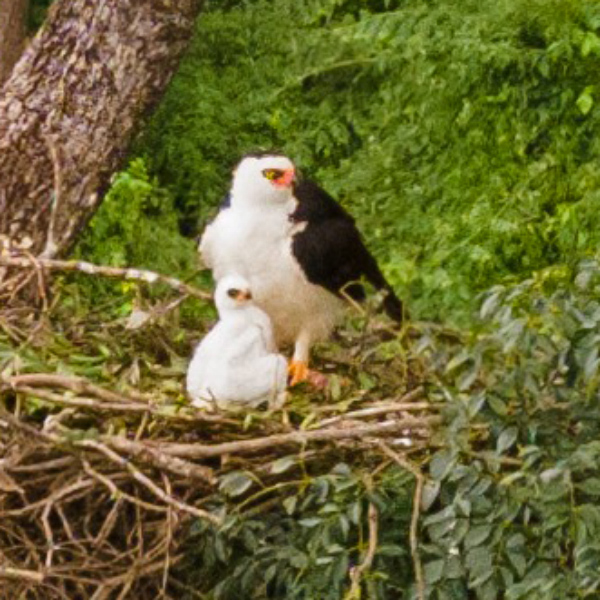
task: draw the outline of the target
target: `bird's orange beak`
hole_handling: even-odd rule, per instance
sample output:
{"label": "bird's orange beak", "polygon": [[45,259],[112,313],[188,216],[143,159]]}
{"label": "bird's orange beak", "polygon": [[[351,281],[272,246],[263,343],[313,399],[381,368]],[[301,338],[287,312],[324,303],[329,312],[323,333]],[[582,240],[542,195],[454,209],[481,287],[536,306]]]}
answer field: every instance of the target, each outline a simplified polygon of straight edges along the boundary
{"label": "bird's orange beak", "polygon": [[275,187],[280,188],[285,188],[290,187],[295,180],[295,168],[291,168],[285,170],[283,175],[276,180],[272,182]]}
{"label": "bird's orange beak", "polygon": [[235,299],[239,302],[243,302],[252,299],[251,291],[247,290],[240,290],[236,296]]}

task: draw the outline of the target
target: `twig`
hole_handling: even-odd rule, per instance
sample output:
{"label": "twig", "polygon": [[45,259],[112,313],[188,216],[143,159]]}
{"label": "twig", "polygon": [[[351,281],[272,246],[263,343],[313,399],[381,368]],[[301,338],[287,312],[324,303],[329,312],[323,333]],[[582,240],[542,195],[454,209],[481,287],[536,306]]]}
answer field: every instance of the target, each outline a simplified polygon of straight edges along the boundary
{"label": "twig", "polygon": [[147,510],[155,512],[166,513],[168,509],[165,507],[152,504],[139,499],[119,489],[111,479],[100,473],[91,467],[90,462],[82,458],[82,464],[85,472],[108,488],[112,495],[117,501],[122,498],[127,500],[133,504],[138,505]]}
{"label": "twig", "polygon": [[413,503],[410,530],[410,541],[411,551],[417,587],[417,596],[419,600],[425,600],[425,585],[422,566],[419,553],[418,529],[418,525],[424,480],[422,473],[416,466],[393,450],[383,442],[379,440],[378,445],[385,454],[394,461],[402,468],[410,472],[415,478],[415,490],[413,498]]}
{"label": "twig", "polygon": [[368,515],[369,537],[367,551],[361,563],[351,570],[350,577],[352,582],[351,587],[344,600],[360,600],[360,583],[363,576],[370,569],[372,565],[377,548],[378,540],[378,510],[374,504],[370,501],[368,509]]}
{"label": "twig", "polygon": [[14,377],[0,379],[13,387],[23,385],[35,387],[58,387],[70,390],[78,394],[90,394],[109,402],[116,402],[127,403],[136,402],[132,398],[101,387],[92,383],[88,380],[82,377],[70,376],[47,373],[33,373],[13,376]]}
{"label": "twig", "polygon": [[120,268],[97,265],[84,261],[70,261],[38,257],[34,261],[25,257],[0,256],[0,265],[25,269],[35,267],[35,262],[45,269],[63,271],[80,272],[91,275],[97,275],[112,278],[118,278],[143,282],[150,284],[162,283],[183,294],[189,295],[205,301],[212,301],[211,294],[189,285],[175,278],[144,269],[126,268]]}
{"label": "twig", "polygon": [[170,443],[166,442],[151,443],[152,447],[166,454],[193,459],[221,456],[227,454],[253,453],[262,450],[290,444],[303,445],[310,442],[333,441],[371,436],[386,436],[401,432],[408,429],[417,429],[428,428],[441,422],[441,418],[436,416],[418,418],[411,417],[344,429],[315,430],[306,432],[296,431],[284,434],[277,434],[260,438],[212,445]]}
{"label": "twig", "polygon": [[13,509],[2,511],[0,515],[3,519],[8,516],[16,516],[25,514],[33,511],[49,503],[54,502],[66,496],[72,492],[75,492],[89,487],[95,484],[92,480],[80,479],[65,488],[61,488],[60,490],[41,500],[30,504],[19,509]]}
{"label": "twig", "polygon": [[75,461],[75,458],[71,456],[66,456],[60,458],[30,465],[15,466],[7,465],[5,467],[8,471],[16,473],[33,472],[42,471],[46,472],[50,470],[58,469],[62,469]]}
{"label": "twig", "polygon": [[[368,406],[372,408],[399,403],[404,403],[413,405],[413,401],[424,394],[424,387],[419,386],[406,393],[397,399],[391,399],[374,402]],[[339,412],[340,409],[339,404],[331,404],[329,405],[324,405],[315,407],[314,412],[320,413],[329,412]],[[428,403],[429,407],[434,408],[437,406],[433,403]]]}
{"label": "twig", "polygon": [[24,569],[0,566],[0,579],[4,578],[13,579],[21,579],[40,584],[44,581],[45,577],[44,573],[41,572]]}
{"label": "twig", "polygon": [[394,404],[392,403],[379,406],[375,406],[341,414],[319,422],[321,428],[327,427],[339,422],[352,419],[377,416],[384,414],[399,412],[408,412],[417,411],[434,410],[431,404],[424,402],[419,403],[400,403]]}
{"label": "twig", "polygon": [[162,469],[189,479],[194,479],[206,482],[210,485],[215,485],[218,481],[212,468],[195,464],[175,456],[169,456],[161,453],[143,443],[138,441],[134,441],[121,437],[114,436],[105,440],[108,445],[115,449],[126,453],[151,464],[157,468]]}
{"label": "twig", "polygon": [[54,184],[52,196],[51,209],[45,246],[39,257],[49,259],[56,255],[58,248],[55,239],[55,233],[57,216],[61,198],[62,188],[62,171],[60,163],[58,149],[50,135],[43,136],[47,144],[53,168],[54,178]]}
{"label": "twig", "polygon": [[47,548],[45,562],[45,568],[49,570],[52,566],[52,563],[55,547],[53,532],[49,520],[50,511],[53,509],[53,500],[49,499],[44,508],[41,517],[44,533],[46,538]]}
{"label": "twig", "polygon": [[181,413],[172,413],[164,411],[161,407],[134,401],[123,401],[113,402],[88,398],[71,397],[59,394],[40,388],[36,388],[16,383],[13,378],[4,379],[0,374],[0,383],[4,382],[9,387],[24,394],[36,397],[48,402],[62,406],[67,406],[77,408],[84,408],[99,412],[119,412],[137,414],[151,413],[154,417],[172,421],[197,422],[210,422],[223,423],[227,421],[221,417],[199,413],[192,415]]}
{"label": "twig", "polygon": [[171,506],[217,525],[220,524],[220,519],[207,511],[202,510],[176,499],[169,495],[138,469],[131,463],[102,443],[91,440],[84,440],[75,443],[77,446],[89,449],[93,449],[99,451],[112,461],[121,466],[126,468],[135,479],[166,504]]}

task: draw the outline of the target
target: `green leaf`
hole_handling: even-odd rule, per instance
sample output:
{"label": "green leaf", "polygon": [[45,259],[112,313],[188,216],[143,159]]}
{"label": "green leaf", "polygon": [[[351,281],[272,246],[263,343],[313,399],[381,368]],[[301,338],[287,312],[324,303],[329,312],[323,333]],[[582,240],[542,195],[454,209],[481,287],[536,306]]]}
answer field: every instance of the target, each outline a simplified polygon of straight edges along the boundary
{"label": "green leaf", "polygon": [[441,580],[443,574],[445,562],[444,560],[435,560],[424,565],[424,576],[426,584],[432,585],[436,583]]}
{"label": "green leaf", "polygon": [[456,462],[454,454],[448,450],[442,450],[435,454],[430,464],[430,475],[435,480],[443,480],[452,469]]}
{"label": "green leaf", "polygon": [[272,474],[280,474],[286,471],[294,465],[295,465],[297,460],[297,456],[293,455],[288,455],[290,456],[283,457],[273,462],[270,470]]}
{"label": "green leaf", "polygon": [[233,471],[223,476],[220,481],[219,489],[227,495],[232,497],[239,496],[249,489],[253,482],[253,480],[246,472],[240,471]]}
{"label": "green leaf", "polygon": [[473,587],[480,585],[490,577],[493,573],[492,564],[492,555],[490,549],[486,546],[479,546],[467,551],[465,558],[465,566],[469,572],[470,586]]}
{"label": "green leaf", "polygon": [[424,513],[430,508],[438,496],[440,491],[441,486],[439,481],[427,480],[423,487],[421,499],[421,509]]}
{"label": "green leaf", "polygon": [[593,52],[598,54],[600,51],[600,39],[595,33],[591,31],[587,31],[585,34],[581,43],[581,53],[583,57],[586,57]]}
{"label": "green leaf", "polygon": [[577,483],[575,487],[586,494],[597,497],[600,496],[600,478],[588,478],[581,483]]}
{"label": "green leaf", "polygon": [[518,435],[518,429],[515,427],[508,427],[502,431],[497,440],[496,449],[499,454],[503,453],[513,445],[517,439]]}
{"label": "green leaf", "polygon": [[577,99],[576,104],[580,111],[583,115],[587,115],[591,110],[593,106],[594,102],[592,95],[592,92],[595,86],[587,86]]}
{"label": "green leaf", "polygon": [[297,496],[290,496],[283,501],[283,505],[285,510],[288,515],[292,515],[293,514],[297,504],[297,500],[298,500]]}
{"label": "green leaf", "polygon": [[492,531],[492,525],[479,525],[471,528],[465,537],[464,544],[466,549],[470,549],[483,543],[490,535]]}
{"label": "green leaf", "polygon": [[508,410],[506,404],[499,398],[491,395],[487,397],[487,401],[491,409],[497,414],[501,416],[505,416],[508,414]]}
{"label": "green leaf", "polygon": [[299,524],[304,527],[308,528],[312,528],[322,523],[322,519],[317,517],[313,517],[309,518],[306,518],[299,520]]}

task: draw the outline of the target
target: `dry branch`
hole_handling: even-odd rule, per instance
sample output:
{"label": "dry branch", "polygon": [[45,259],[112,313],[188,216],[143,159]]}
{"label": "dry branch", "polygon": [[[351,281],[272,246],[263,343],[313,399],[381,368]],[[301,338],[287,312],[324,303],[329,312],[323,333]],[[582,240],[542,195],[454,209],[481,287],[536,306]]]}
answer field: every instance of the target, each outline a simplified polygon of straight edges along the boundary
{"label": "dry branch", "polygon": [[361,594],[360,589],[360,585],[363,575],[370,570],[377,550],[378,540],[379,514],[376,506],[370,501],[368,509],[368,523],[369,533],[367,550],[363,559],[359,565],[352,569],[350,574],[351,584],[350,589],[346,595],[345,600],[360,600]]}
{"label": "dry branch", "polygon": [[191,444],[181,444],[164,442],[152,443],[153,447],[165,454],[192,459],[199,459],[234,454],[241,454],[252,453],[289,445],[305,445],[311,442],[328,442],[364,438],[369,436],[382,437],[402,433],[406,430],[412,431],[422,429],[428,430],[441,422],[439,417],[432,416],[419,418],[413,417],[354,427],[347,429],[331,429],[310,431],[306,432],[296,431],[289,433],[271,435],[255,439],[211,445]]}
{"label": "dry branch", "polygon": [[35,571],[8,567],[0,566],[0,579],[4,578],[11,579],[21,579],[33,582],[34,583],[42,583],[45,577],[43,573]]}
{"label": "dry branch", "polygon": [[0,265],[21,269],[50,270],[72,272],[79,272],[90,275],[130,280],[150,284],[160,283],[168,286],[182,294],[190,296],[206,301],[212,301],[212,295],[189,285],[175,278],[163,275],[149,270],[130,268],[120,268],[103,266],[83,261],[71,261],[37,257],[0,255]]}
{"label": "dry branch", "polygon": [[[4,387],[59,405],[87,409],[100,412],[117,412],[136,414],[150,414],[157,418],[174,421],[193,422],[206,422],[226,424],[238,424],[227,418],[198,411],[188,412],[181,411],[173,412],[158,404],[154,404],[140,393],[136,393],[134,397],[112,391],[92,383],[80,377],[76,377],[41,373],[34,373],[8,377],[0,374],[0,393]],[[57,388],[69,390],[79,395],[86,394],[96,398],[84,398],[55,393],[47,388],[53,389]]]}
{"label": "dry branch", "polygon": [[426,595],[422,564],[419,553],[418,526],[424,481],[423,475],[419,469],[408,460],[390,448],[383,442],[377,443],[383,452],[403,469],[409,471],[415,478],[415,490],[413,498],[413,504],[410,531],[410,541],[411,551],[417,587],[417,594],[418,600],[425,600]]}
{"label": "dry branch", "polygon": [[127,469],[135,479],[143,485],[154,495],[168,505],[217,525],[220,524],[220,519],[204,510],[189,505],[169,495],[148,477],[145,475],[130,462],[103,444],[92,440],[86,440],[76,443],[79,447],[95,449],[103,454],[110,460],[118,465]]}

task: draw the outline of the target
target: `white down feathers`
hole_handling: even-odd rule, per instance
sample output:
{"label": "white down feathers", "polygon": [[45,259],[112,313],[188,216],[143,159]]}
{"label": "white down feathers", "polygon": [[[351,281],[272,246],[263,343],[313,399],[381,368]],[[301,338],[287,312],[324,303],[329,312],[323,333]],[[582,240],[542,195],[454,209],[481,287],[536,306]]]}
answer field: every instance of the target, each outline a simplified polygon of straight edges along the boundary
{"label": "white down feathers", "polygon": [[218,408],[231,410],[255,407],[267,401],[270,408],[278,408],[284,403],[287,375],[287,363],[284,357],[277,353],[270,320],[266,314],[252,302],[248,281],[239,276],[227,276],[218,283],[215,294],[215,299],[220,318],[218,322],[197,347],[188,369],[186,387],[194,406],[202,408]]}

